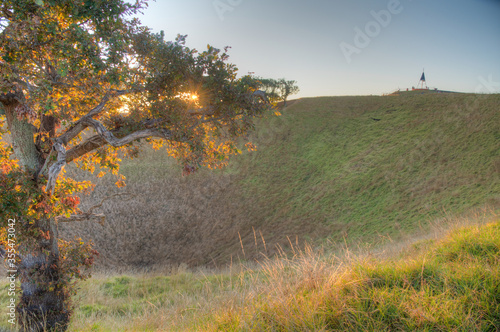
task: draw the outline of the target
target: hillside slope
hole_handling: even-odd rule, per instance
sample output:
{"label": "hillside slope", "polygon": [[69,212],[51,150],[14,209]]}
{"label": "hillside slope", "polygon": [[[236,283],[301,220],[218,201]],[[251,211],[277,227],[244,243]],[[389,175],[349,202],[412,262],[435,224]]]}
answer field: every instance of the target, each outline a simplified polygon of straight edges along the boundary
{"label": "hillside slope", "polygon": [[304,99],[287,109],[282,118],[273,120],[266,128],[271,134],[262,129],[257,135],[256,142],[264,142],[257,153],[249,155],[238,164],[244,177],[241,181],[248,196],[255,198],[250,213],[256,213],[256,218],[277,224],[287,221],[320,224],[332,231],[330,235],[337,239],[345,235],[351,238],[369,239],[378,234],[397,235],[400,231],[412,232],[418,229],[419,224],[441,217],[447,212],[457,214],[482,205],[498,206],[500,202],[500,97],[448,94],[398,97],[344,97]]}
{"label": "hillside slope", "polygon": [[[388,236],[393,238],[424,231],[429,222],[445,217],[467,213],[473,209],[484,208],[499,209],[500,202],[500,95],[429,94],[421,95],[381,97],[330,97],[301,99],[285,109],[281,117],[261,120],[253,137],[259,150],[234,158],[229,168],[215,172],[204,171],[183,179],[177,166],[163,154],[146,151],[141,159],[125,162],[122,170],[128,179],[127,191],[133,194],[133,198],[105,201],[102,211],[109,216],[104,227],[89,223],[62,226],[64,236],[82,235],[93,239],[102,255],[100,265],[107,268],[146,268],[184,263],[189,265],[212,264],[227,264],[232,258],[251,259],[278,252],[277,246],[286,247],[289,242],[316,241],[376,242]],[[84,200],[84,208],[119,190],[112,186],[112,179],[103,178],[92,196]]]}

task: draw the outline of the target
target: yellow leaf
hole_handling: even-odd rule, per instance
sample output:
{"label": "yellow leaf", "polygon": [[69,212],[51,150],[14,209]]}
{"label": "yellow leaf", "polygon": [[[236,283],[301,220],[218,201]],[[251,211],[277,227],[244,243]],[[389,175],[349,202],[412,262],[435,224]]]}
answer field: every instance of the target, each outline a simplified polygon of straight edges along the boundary
{"label": "yellow leaf", "polygon": [[118,188],[121,188],[126,186],[126,183],[122,180],[121,179],[119,180],[115,183]]}

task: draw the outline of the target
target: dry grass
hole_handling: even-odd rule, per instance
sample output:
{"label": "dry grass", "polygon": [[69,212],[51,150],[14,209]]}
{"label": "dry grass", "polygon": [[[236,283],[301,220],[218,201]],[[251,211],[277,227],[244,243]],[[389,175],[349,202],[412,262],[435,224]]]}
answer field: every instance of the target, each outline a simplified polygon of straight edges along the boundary
{"label": "dry grass", "polygon": [[[212,265],[222,260],[219,256],[225,253],[227,258],[228,246],[238,238],[238,231],[241,224],[231,221],[233,210],[237,210],[238,202],[230,202],[225,192],[231,190],[233,178],[229,173],[204,171],[189,177],[182,177],[180,168],[164,154],[146,149],[138,160],[123,164],[122,171],[127,177],[127,188],[119,189],[114,186],[115,179],[111,176],[99,179],[96,189],[82,204],[82,211],[108,197],[118,193],[130,193],[130,196],[123,196],[105,201],[101,210],[108,217],[104,226],[90,222],[59,226],[64,237],[82,236],[86,239],[92,239],[101,255],[98,266],[106,270],[138,270],[165,269],[166,266],[174,268],[180,264],[197,265]],[[85,175],[90,179],[92,175]]]}
{"label": "dry grass", "polygon": [[[256,263],[234,264],[222,271],[211,271],[207,269],[189,270],[183,267],[164,273],[130,273],[120,276],[101,273],[82,285],[78,295],[78,306],[69,331],[328,331],[332,330],[347,331],[414,330],[447,331],[493,330],[500,328],[500,224],[496,215],[479,213],[474,216],[437,223],[429,234],[400,243],[395,242],[374,250],[365,247],[354,250],[344,247],[332,252],[309,246],[300,248],[291,242],[292,251]],[[0,300],[1,305],[7,300],[3,291]]]}
{"label": "dry grass", "polygon": [[[290,251],[289,238],[298,243],[382,243],[428,232],[430,221],[467,214],[471,210],[487,206],[497,210],[500,206],[500,142],[498,135],[500,128],[499,96],[449,95],[437,94],[400,97],[330,97],[299,100],[283,111],[283,116],[259,122],[253,137],[259,151],[234,158],[229,168],[217,172],[204,171],[189,177],[182,177],[179,167],[163,153],[146,149],[139,159],[124,162],[122,169],[129,185],[121,191],[132,193],[130,199],[119,197],[105,202],[101,211],[108,216],[104,226],[88,222],[61,226],[61,232],[65,237],[82,236],[86,239],[93,239],[101,256],[97,266],[106,270],[167,270],[180,265],[221,267],[233,261],[258,259],[263,251],[268,257],[279,253],[278,246]],[[105,177],[97,181],[96,191],[83,200],[83,210],[120,191],[113,184],[115,179]],[[81,175],[89,180],[95,178],[88,175]]]}

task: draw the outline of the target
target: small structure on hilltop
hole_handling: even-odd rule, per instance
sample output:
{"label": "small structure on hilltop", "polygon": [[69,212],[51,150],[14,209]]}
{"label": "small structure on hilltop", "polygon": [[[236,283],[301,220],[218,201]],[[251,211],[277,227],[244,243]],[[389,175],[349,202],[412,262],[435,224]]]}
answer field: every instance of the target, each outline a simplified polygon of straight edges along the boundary
{"label": "small structure on hilltop", "polygon": [[406,88],[406,91],[402,91],[399,89],[391,93],[383,94],[383,96],[396,96],[408,94],[415,94],[438,93],[460,93],[460,92],[441,90],[437,88],[430,88],[427,86],[425,72],[423,69],[419,82],[416,87],[412,86],[411,90],[408,88]]}
{"label": "small structure on hilltop", "polygon": [[426,83],[425,73],[423,69],[423,71],[419,82],[417,85],[417,88],[413,87],[412,86],[412,90],[427,90],[429,89]]}

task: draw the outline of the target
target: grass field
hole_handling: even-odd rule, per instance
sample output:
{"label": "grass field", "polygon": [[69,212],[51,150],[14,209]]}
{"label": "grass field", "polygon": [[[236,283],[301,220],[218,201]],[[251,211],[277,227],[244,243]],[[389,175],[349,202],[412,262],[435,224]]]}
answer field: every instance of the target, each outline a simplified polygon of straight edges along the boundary
{"label": "grass field", "polygon": [[[64,237],[80,236],[93,240],[101,254],[95,277],[81,284],[71,331],[325,331],[406,330],[437,331],[494,331],[500,329],[500,227],[498,216],[500,201],[500,95],[434,94],[421,95],[405,94],[400,96],[334,97],[310,98],[295,101],[277,117],[259,120],[251,137],[258,147],[258,151],[235,157],[228,168],[212,172],[205,170],[184,178],[178,166],[164,154],[145,150],[139,159],[123,162],[122,172],[128,177],[126,189],[115,188],[111,177],[98,178],[96,191],[83,199],[83,210],[116,193],[129,193],[104,202],[101,211],[108,216],[104,226],[89,222],[59,226]],[[0,292],[0,307],[8,300],[6,290]],[[0,328],[9,328],[2,319]]]}
{"label": "grass field", "polygon": [[[255,216],[263,222],[280,224],[286,221],[318,225],[329,231],[327,236],[337,240],[345,236],[353,240],[373,240],[378,234],[392,236],[414,232],[429,221],[449,213],[460,214],[472,208],[487,205],[498,206],[500,187],[500,100],[498,96],[477,96],[453,94],[395,97],[349,97],[304,99],[289,108],[282,118],[276,119],[265,128],[271,132],[263,148],[238,164],[245,175],[242,180],[247,196],[255,198],[252,205],[257,207]],[[264,140],[266,134],[259,131],[257,141]]]}
{"label": "grass field", "polygon": [[[494,216],[478,215],[468,220],[452,220],[448,230],[435,226],[427,236],[407,242],[387,245],[378,251],[352,251],[345,248],[335,253],[295,247],[290,253],[263,260],[258,264],[234,264],[224,271],[212,272],[206,270],[188,271],[181,268],[168,274],[133,274],[112,276],[101,274],[82,284],[76,300],[77,306],[70,331],[312,331],[497,331],[500,327],[500,221]],[[6,282],[1,282],[0,305],[4,308],[8,300]],[[7,322],[1,322],[0,327],[8,327]]]}
{"label": "grass field", "polygon": [[[127,177],[129,197],[121,197],[104,202],[102,210],[108,217],[105,225],[86,223],[61,226],[63,234],[68,237],[79,236],[93,240],[101,254],[99,265],[107,270],[152,269],[181,264],[223,266],[234,260],[253,260],[262,254],[273,255],[295,243],[370,243],[384,242],[427,232],[429,223],[448,217],[464,215],[475,209],[499,210],[500,204],[500,95],[436,94],[406,94],[401,96],[331,97],[301,99],[292,103],[281,116],[259,121],[256,132],[251,137],[258,147],[258,151],[235,157],[228,168],[214,172],[204,170],[192,176],[182,178],[180,168],[163,153],[146,150],[140,159],[124,162],[122,170]],[[83,209],[118,191],[112,178],[102,178],[91,197],[83,200]]]}

